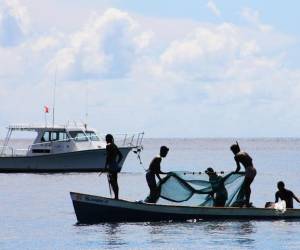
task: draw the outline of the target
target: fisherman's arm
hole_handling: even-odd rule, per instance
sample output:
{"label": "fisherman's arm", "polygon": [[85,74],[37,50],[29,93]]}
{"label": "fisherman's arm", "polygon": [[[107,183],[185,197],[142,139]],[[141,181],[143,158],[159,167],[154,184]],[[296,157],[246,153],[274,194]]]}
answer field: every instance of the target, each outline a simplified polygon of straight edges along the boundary
{"label": "fisherman's arm", "polygon": [[298,197],[294,195],[294,194],[293,192],[293,197],[299,204],[300,202],[300,201]]}
{"label": "fisherman's arm", "polygon": [[[226,175],[227,176],[222,177],[222,182],[225,183],[225,181],[232,175],[236,173],[234,172],[232,172]],[[222,172],[221,170],[221,174],[224,174],[223,170]]]}
{"label": "fisherman's arm", "polygon": [[108,162],[109,152],[109,148],[110,147],[106,146],[106,159],[104,169],[105,173],[106,172],[108,168]]}
{"label": "fisherman's arm", "polygon": [[275,198],[275,203],[277,203],[279,199],[278,191],[277,193],[276,191]]}
{"label": "fisherman's arm", "polygon": [[168,173],[166,172],[161,171],[160,161],[158,164],[158,172],[159,174],[163,174],[165,175]]}
{"label": "fisherman's arm", "polygon": [[235,158],[236,163],[237,167],[235,171],[236,173],[240,171],[241,168],[240,163],[238,160],[238,159]]}
{"label": "fisherman's arm", "polygon": [[123,158],[123,156],[119,149],[118,150],[118,164],[121,163],[121,162]]}
{"label": "fisherman's arm", "polygon": [[164,172],[160,170],[159,174],[165,174],[165,175],[169,173],[165,172]]}
{"label": "fisherman's arm", "polygon": [[156,175],[161,182],[162,179],[162,177],[161,179],[160,174],[165,174],[165,173],[161,171],[160,162],[156,163],[158,164],[157,169],[158,170],[156,174]]}
{"label": "fisherman's arm", "polygon": [[156,173],[157,178],[161,181],[162,179],[159,174],[160,173]]}

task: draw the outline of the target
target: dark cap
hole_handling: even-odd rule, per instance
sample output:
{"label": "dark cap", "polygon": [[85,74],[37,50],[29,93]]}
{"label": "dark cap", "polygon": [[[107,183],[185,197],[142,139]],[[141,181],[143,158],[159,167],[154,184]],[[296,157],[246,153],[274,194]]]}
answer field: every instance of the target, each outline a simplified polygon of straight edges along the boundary
{"label": "dark cap", "polygon": [[111,134],[107,134],[105,138],[107,142],[109,142],[110,143],[114,141],[114,139],[112,135]]}
{"label": "dark cap", "polygon": [[213,170],[214,169],[210,167],[206,169],[205,172],[207,174],[213,174],[216,172]]}
{"label": "dark cap", "polygon": [[236,144],[231,145],[230,150],[231,148],[231,151],[236,153],[240,152],[240,148],[238,143],[236,141]]}
{"label": "dark cap", "polygon": [[277,184],[278,188],[280,187],[283,188],[285,187],[285,185],[283,181],[279,181]]}
{"label": "dark cap", "polygon": [[160,151],[167,151],[168,153],[169,149],[169,148],[165,146],[161,146],[160,149]]}

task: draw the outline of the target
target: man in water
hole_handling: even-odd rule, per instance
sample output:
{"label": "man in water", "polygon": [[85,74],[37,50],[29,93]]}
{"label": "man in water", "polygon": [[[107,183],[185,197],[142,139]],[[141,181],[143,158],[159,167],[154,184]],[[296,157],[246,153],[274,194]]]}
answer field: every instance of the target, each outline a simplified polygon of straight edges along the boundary
{"label": "man in water", "polygon": [[253,165],[252,159],[249,155],[249,154],[243,151],[241,151],[239,146],[237,142],[235,143],[237,144],[233,144],[230,148],[234,155],[234,158],[236,162],[237,167],[235,173],[239,172],[241,168],[240,164],[244,165],[245,171],[245,178],[242,187],[243,196],[245,197],[244,205],[248,206],[246,207],[251,207],[250,200],[251,190],[250,186],[253,181],[255,177],[257,172]]}
{"label": "man in water", "polygon": [[214,168],[207,168],[205,172],[209,177],[209,181],[211,184],[212,190],[211,194],[213,198],[213,206],[218,207],[224,207],[228,197],[228,194],[224,184],[225,179],[221,176],[217,175],[217,173],[212,169]]}
{"label": "man in water", "polygon": [[119,165],[123,158],[123,156],[116,145],[115,145],[113,136],[111,134],[107,134],[106,137],[107,146],[106,147],[106,154],[107,152],[105,167],[108,173],[108,178],[109,184],[112,189],[114,193],[115,199],[118,199],[119,190],[117,178],[118,178],[118,173],[120,169]]}
{"label": "man in water", "polygon": [[161,180],[161,178],[159,174],[167,174],[163,172],[162,173],[160,165],[163,157],[164,159],[167,155],[169,150],[170,149],[165,146],[161,146],[159,156],[154,157],[150,164],[148,171],[147,169],[146,177],[147,183],[149,187],[150,191],[150,192],[149,196],[145,199],[145,202],[152,203],[156,203],[159,197],[159,189],[158,189],[155,177],[156,175],[159,180]]}
{"label": "man in water", "polygon": [[299,204],[300,202],[299,198],[295,196],[293,192],[287,189],[285,189],[285,185],[284,182],[280,181],[277,184],[278,190],[275,195],[275,202],[278,202],[279,198],[282,200],[284,200],[286,203],[286,208],[293,208],[293,199],[295,199]]}

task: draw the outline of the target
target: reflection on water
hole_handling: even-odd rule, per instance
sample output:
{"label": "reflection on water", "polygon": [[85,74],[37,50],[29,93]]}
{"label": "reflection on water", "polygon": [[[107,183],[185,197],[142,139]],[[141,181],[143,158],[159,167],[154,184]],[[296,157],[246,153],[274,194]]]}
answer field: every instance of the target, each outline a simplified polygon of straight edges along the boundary
{"label": "reflection on water", "polygon": [[210,224],[205,223],[204,230],[208,232],[206,233],[213,234],[218,234],[222,233],[221,234],[226,230],[228,226],[227,223],[223,222],[219,222],[215,221],[217,222],[214,221],[213,223],[208,223]]}
{"label": "reflection on water", "polygon": [[[108,223],[104,225],[104,231],[106,244],[109,246],[120,246],[125,244],[125,242],[123,239],[124,233],[122,230],[122,225],[118,223]],[[125,234],[126,236],[126,233]]]}
{"label": "reflection on water", "polygon": [[225,245],[226,240],[230,237],[231,244],[235,244],[245,246],[252,246],[255,241],[253,236],[256,232],[255,222],[249,221],[220,221],[222,222],[216,221],[212,221],[210,222],[204,222],[203,230],[206,235],[212,238],[212,242],[217,243],[223,240]]}
{"label": "reflection on water", "polygon": [[249,221],[245,221],[247,222],[242,222],[238,224],[236,224],[237,229],[236,227],[237,232],[236,233],[238,237],[237,238],[237,242],[242,245],[245,246],[251,246],[255,241],[255,239],[253,239],[253,235],[255,232],[256,231],[255,226],[255,222]]}

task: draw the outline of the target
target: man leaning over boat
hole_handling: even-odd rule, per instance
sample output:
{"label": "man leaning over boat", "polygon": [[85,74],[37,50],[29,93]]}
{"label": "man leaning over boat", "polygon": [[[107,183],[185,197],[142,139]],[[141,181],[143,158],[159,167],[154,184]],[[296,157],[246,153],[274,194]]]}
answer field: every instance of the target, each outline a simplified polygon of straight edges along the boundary
{"label": "man leaning over boat", "polygon": [[248,153],[244,151],[241,151],[238,143],[236,141],[236,144],[233,144],[230,148],[234,155],[234,159],[237,167],[235,172],[237,173],[239,172],[241,168],[240,164],[244,165],[245,171],[245,177],[244,181],[242,185],[242,191],[239,196],[238,200],[243,200],[242,204],[240,205],[244,205],[247,207],[251,207],[250,199],[251,191],[251,187],[250,187],[257,173],[256,169],[254,168],[252,159]]}
{"label": "man leaning over boat", "polygon": [[213,168],[210,167],[205,170],[205,173],[208,175],[210,184],[211,184],[212,191],[210,195],[212,196],[213,200],[213,206],[218,207],[224,207],[226,202],[228,198],[228,193],[225,186],[224,182],[226,179],[216,173]]}
{"label": "man leaning over boat", "polygon": [[150,164],[148,171],[147,169],[146,177],[147,183],[149,187],[150,191],[150,192],[149,196],[145,199],[145,202],[150,203],[156,203],[159,197],[159,189],[156,182],[155,175],[160,181],[161,179],[160,174],[167,174],[163,172],[162,173],[160,164],[162,160],[162,158],[164,158],[168,155],[169,148],[165,146],[161,146],[159,156],[154,157]]}

